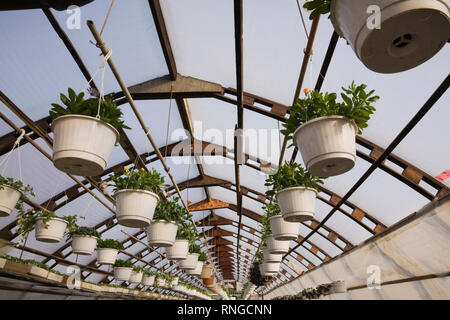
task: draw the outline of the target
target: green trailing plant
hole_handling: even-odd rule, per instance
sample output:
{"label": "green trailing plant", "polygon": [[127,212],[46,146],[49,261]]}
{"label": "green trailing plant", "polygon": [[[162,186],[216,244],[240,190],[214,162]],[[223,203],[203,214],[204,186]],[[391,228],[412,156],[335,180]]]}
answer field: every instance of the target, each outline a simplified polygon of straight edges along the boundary
{"label": "green trailing plant", "polygon": [[114,267],[120,267],[129,268],[133,268],[133,263],[129,260],[125,261],[120,259],[117,259],[114,264]]}
{"label": "green trailing plant", "polygon": [[1,190],[5,187],[3,186],[8,186],[13,188],[21,192],[21,196],[17,203],[16,202],[15,208],[19,213],[23,213],[24,212],[23,205],[23,201],[24,197],[35,196],[33,189],[30,185],[25,185],[22,181],[9,177],[5,177],[0,174],[0,190]]}
{"label": "green trailing plant", "polygon": [[240,295],[240,299],[243,299],[244,298],[244,294],[249,286],[249,282],[246,282],[242,287],[241,293]]}
{"label": "green trailing plant", "polygon": [[[69,88],[68,91],[68,97],[61,93],[60,95],[60,99],[64,106],[54,103],[49,113],[52,120],[65,115],[81,115],[93,117],[97,116],[99,104],[99,97],[93,97],[85,99],[83,91],[77,95],[73,89]],[[101,120],[111,125],[117,129],[132,129],[125,125],[122,119],[123,113],[121,110],[113,100],[111,96],[107,96],[102,100],[100,102],[100,120]]]}
{"label": "green trailing plant", "polygon": [[313,20],[322,14],[326,14],[330,12],[331,6],[331,0],[310,0],[312,1],[308,1],[302,6],[306,9],[312,11],[309,18],[311,20]]}
{"label": "green trailing plant", "polygon": [[140,273],[144,273],[144,270],[146,270],[144,267],[140,266],[133,266],[133,271]]}
{"label": "green trailing plant", "polygon": [[71,229],[73,230],[68,230],[67,235],[66,233],[67,237],[68,240],[73,238],[75,236],[88,236],[95,237],[99,239],[101,236],[99,232],[94,228],[81,226],[77,226],[74,228]]}
{"label": "green trailing plant", "polygon": [[262,251],[258,251],[256,254],[256,262],[257,260],[259,264],[262,264],[264,260],[264,257]]}
{"label": "green trailing plant", "polygon": [[175,197],[173,199],[164,201],[160,201],[156,207],[153,219],[156,220],[160,220],[171,221],[176,223],[180,225],[184,224],[187,214],[187,210],[178,203],[179,198]]}
{"label": "green trailing plant", "polygon": [[373,96],[374,89],[367,93],[365,90],[368,87],[364,84],[358,86],[353,82],[348,88],[342,87],[343,92],[340,94],[342,102],[337,101],[337,93],[322,93],[316,90],[309,92],[304,99],[298,99],[290,109],[290,117],[283,125],[284,129],[280,131],[288,140],[292,139],[292,136],[296,129],[305,123],[316,118],[336,115],[343,116],[354,121],[358,128],[358,133],[361,134],[363,129],[367,127],[369,119],[376,109],[371,105],[379,99],[379,96]]}
{"label": "green trailing plant", "polygon": [[260,263],[256,261],[255,261],[251,267],[249,273],[249,281],[255,285],[258,286],[264,286],[267,282],[267,281],[261,274],[259,268]]}
{"label": "green trailing plant", "polygon": [[97,242],[97,248],[108,248],[112,249],[121,250],[123,247],[122,243],[120,241],[113,239],[99,239]]}
{"label": "green trailing plant", "polygon": [[[23,243],[27,236],[35,227],[37,220],[41,218],[45,228],[48,228],[49,226],[48,222],[53,218],[59,218],[65,220],[67,224],[66,230],[70,231],[76,228],[77,215],[67,216],[58,217],[54,212],[47,210],[40,209],[38,210],[30,210],[26,212],[22,212],[17,215],[17,222],[16,224],[17,228],[17,232],[21,237],[20,242]],[[79,217],[84,218],[85,217]]]}
{"label": "green trailing plant", "polygon": [[265,214],[260,218],[259,222],[261,223],[262,227],[262,235],[261,237],[264,244],[268,236],[270,236],[272,233],[269,220],[270,217],[275,216],[280,214],[280,208],[277,202],[271,202],[267,203],[262,207],[265,212]]}
{"label": "green trailing plant", "polygon": [[197,238],[196,232],[192,225],[190,224],[180,224],[177,230],[177,234],[176,239],[179,240],[187,240],[190,242],[192,242],[196,240]]}
{"label": "green trailing plant", "polygon": [[189,247],[189,252],[191,253],[195,253],[200,255],[202,251],[201,250],[200,246],[194,243],[191,243]]}
{"label": "green trailing plant", "polygon": [[140,190],[144,190],[153,192],[158,194],[161,193],[162,188],[166,186],[164,182],[164,177],[152,167],[152,170],[136,169],[131,169],[125,168],[123,173],[114,174],[109,176],[113,184],[109,184],[114,188],[114,193],[120,190],[127,189]]}
{"label": "green trailing plant", "polygon": [[2,255],[0,258],[2,258],[13,262],[22,264],[33,265],[41,268],[56,274],[64,276],[65,275],[61,273],[56,270],[52,269],[47,265],[41,262],[36,261],[31,259],[22,259],[8,255]]}
{"label": "green trailing plant", "polygon": [[287,188],[300,186],[312,188],[318,191],[318,184],[322,184],[324,180],[322,180],[317,177],[313,176],[305,169],[299,164],[293,161],[287,162],[283,165],[273,174],[268,176],[265,182],[265,186],[269,188],[266,192],[266,196],[272,196],[281,191]]}
{"label": "green trailing plant", "polygon": [[206,253],[202,251],[202,253],[201,251],[198,259],[198,260],[204,262],[208,261],[207,260],[207,255]]}
{"label": "green trailing plant", "polygon": [[144,275],[152,276],[156,276],[157,272],[149,270],[149,269],[144,268],[142,271],[143,271]]}

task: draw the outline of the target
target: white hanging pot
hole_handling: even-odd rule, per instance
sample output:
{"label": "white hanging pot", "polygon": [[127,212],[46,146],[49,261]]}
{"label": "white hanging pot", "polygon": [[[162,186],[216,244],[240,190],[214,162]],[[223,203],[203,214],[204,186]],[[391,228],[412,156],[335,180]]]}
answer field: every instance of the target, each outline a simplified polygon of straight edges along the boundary
{"label": "white hanging pot", "polygon": [[137,272],[133,270],[131,273],[130,277],[128,281],[131,283],[140,283],[142,280],[143,276],[143,272]]}
{"label": "white hanging pot", "polygon": [[186,258],[187,259],[178,261],[180,268],[186,270],[191,270],[196,269],[199,256],[199,254],[195,253],[189,253]]}
{"label": "white hanging pot", "polygon": [[97,248],[97,262],[100,264],[114,264],[118,254],[118,250],[117,249],[109,248]]}
{"label": "white hanging pot", "polygon": [[356,134],[358,129],[354,121],[348,118],[341,116],[327,116],[313,119],[303,124],[295,130],[293,137],[293,141],[298,148],[302,156],[303,161],[307,169],[313,176],[324,177],[340,175],[352,169],[354,166],[356,158]]}
{"label": "white hanging pot", "polygon": [[3,217],[11,215],[10,214],[14,209],[17,203],[22,195],[22,193],[16,189],[11,187],[7,185],[3,185],[3,186],[0,190],[0,217]]}
{"label": "white hanging pot", "polygon": [[187,274],[192,275],[201,275],[201,274],[203,267],[204,262],[200,261],[197,261],[197,263],[194,269],[187,269],[186,272]]}
{"label": "white hanging pot", "polygon": [[[281,191],[276,194],[276,198],[279,205],[281,214],[284,220],[288,222],[301,222],[313,219],[315,210],[315,200],[317,195],[317,191],[315,189],[302,187],[291,187]],[[298,235],[299,225],[297,225],[297,233]],[[275,231],[278,232],[278,229]]]}
{"label": "white hanging pot", "polygon": [[276,254],[270,253],[267,247],[262,249],[264,260],[265,263],[274,263],[281,262],[282,260],[282,254]]}
{"label": "white hanging pot", "polygon": [[288,241],[283,241],[275,240],[272,234],[266,238],[266,243],[268,251],[273,254],[284,254],[288,252],[289,250],[289,246],[290,242]]}
{"label": "white hanging pot", "polygon": [[332,285],[330,293],[343,293],[347,292],[347,290],[346,286],[345,281],[340,280],[332,283]]}
{"label": "white hanging pot", "polygon": [[173,245],[173,246],[165,248],[166,252],[166,256],[168,260],[182,260],[186,259],[189,252],[189,241],[187,240],[176,240]]}
{"label": "white hanging pot", "polygon": [[167,284],[166,279],[162,278],[157,278],[157,286],[163,288],[167,287]]}
{"label": "white hanging pot", "polygon": [[271,263],[265,262],[264,263],[260,265],[260,271],[263,276],[272,276],[280,271],[280,262]]}
{"label": "white hanging pot", "polygon": [[174,277],[171,283],[172,287],[175,286],[177,286],[179,282],[179,277]]}
{"label": "white hanging pot", "polygon": [[286,241],[295,240],[298,238],[300,224],[296,222],[289,222],[284,220],[282,215],[277,215],[269,218],[270,227],[271,227],[272,234],[276,240]]}
{"label": "white hanging pot", "polygon": [[213,274],[214,267],[210,264],[209,263],[205,263],[203,266],[202,271],[200,277],[203,279],[209,279]]}
{"label": "white hanging pot", "polygon": [[119,141],[119,134],[117,130],[109,124],[94,117],[79,115],[67,115],[58,117],[54,120],[51,127],[54,134],[53,151],[53,162],[56,168],[64,172],[80,176],[95,176],[101,174],[104,170],[108,161],[114,145]]}
{"label": "white hanging pot", "polygon": [[128,281],[130,278],[131,274],[133,270],[132,268],[124,267],[114,267],[114,278],[118,281]]}
{"label": "white hanging pot", "polygon": [[[404,71],[418,66],[432,57],[440,50],[450,37],[450,6],[448,0],[340,0],[331,2],[331,13],[330,18],[336,31],[340,36],[345,38],[352,47],[359,59],[371,70],[382,73],[392,73]],[[379,27],[375,28],[377,17],[379,21]],[[372,10],[379,10],[378,15]]]}
{"label": "white hanging pot", "polygon": [[176,239],[176,237],[178,226],[175,222],[170,222],[163,220],[154,220],[148,228],[147,226],[147,235],[148,241],[150,246],[163,247],[169,247],[173,245]]}
{"label": "white hanging pot", "polygon": [[35,236],[36,240],[43,242],[54,243],[60,242],[63,236],[68,223],[64,220],[59,218],[52,218],[46,222],[47,228],[44,222],[43,223],[43,218],[37,218],[35,228]]}
{"label": "white hanging pot", "polygon": [[155,277],[154,275],[148,275],[144,274],[143,278],[142,283],[144,286],[152,286],[154,285]]}
{"label": "white hanging pot", "polygon": [[94,251],[96,247],[98,238],[97,237],[89,236],[73,235],[72,238],[72,249],[73,253],[77,254],[86,255],[91,255]]}
{"label": "white hanging pot", "polygon": [[124,226],[135,228],[143,228],[149,226],[153,217],[155,209],[160,198],[155,193],[145,190],[123,189],[125,190],[120,190],[115,194],[116,204],[116,215],[118,223]]}

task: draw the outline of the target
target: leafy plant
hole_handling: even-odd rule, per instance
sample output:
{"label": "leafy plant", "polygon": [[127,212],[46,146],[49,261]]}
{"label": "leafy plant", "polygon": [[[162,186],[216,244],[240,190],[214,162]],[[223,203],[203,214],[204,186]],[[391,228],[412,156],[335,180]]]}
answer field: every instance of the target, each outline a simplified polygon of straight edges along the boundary
{"label": "leafy plant", "polygon": [[143,273],[145,269],[146,268],[144,268],[141,266],[133,266],[133,271],[140,273]]}
{"label": "leafy plant", "polygon": [[341,93],[342,102],[337,102],[337,93],[322,93],[316,90],[309,92],[306,97],[302,99],[298,99],[290,109],[290,117],[283,125],[284,129],[280,131],[288,140],[291,139],[293,134],[298,127],[307,122],[316,118],[335,115],[343,116],[354,121],[358,128],[358,133],[361,134],[363,129],[366,128],[371,115],[376,110],[371,104],[379,100],[379,96],[373,96],[374,90],[372,90],[367,94],[365,90],[367,86],[364,84],[358,86],[353,82],[347,89],[342,87],[343,93]]}
{"label": "leafy plant", "polygon": [[200,255],[201,254],[201,250],[200,246],[194,243],[191,243],[189,247],[189,252],[192,253],[196,253]]}
{"label": "leafy plant", "polygon": [[312,1],[308,1],[302,6],[305,8],[312,11],[309,18],[311,20],[313,20],[321,14],[326,14],[330,12],[331,4],[331,0],[310,0]]}
{"label": "leafy plant", "polygon": [[208,261],[207,260],[207,255],[206,253],[202,251],[202,253],[201,251],[198,259],[198,260],[204,262]]}
{"label": "leafy plant", "polygon": [[249,276],[249,281],[255,285],[258,286],[262,286],[266,284],[268,282],[267,281],[261,274],[259,268],[260,263],[258,262],[254,262],[250,269]]}
{"label": "leafy plant", "polygon": [[125,189],[141,190],[145,190],[153,192],[157,194],[161,192],[161,188],[166,186],[164,183],[164,177],[153,168],[147,171],[142,168],[140,170],[136,169],[131,169],[125,168],[123,173],[119,173],[114,175],[110,175],[110,178],[113,184],[109,185],[114,187],[114,192]]}
{"label": "leafy plant", "polygon": [[123,247],[122,243],[120,241],[113,239],[99,239],[97,242],[97,248],[108,248],[112,249],[121,250]]}
{"label": "leafy plant", "polygon": [[263,215],[259,220],[260,224],[261,222],[262,227],[261,234],[262,232],[261,238],[264,244],[268,236],[270,236],[272,233],[268,215]]}
{"label": "leafy plant", "polygon": [[53,269],[52,269],[47,265],[44,263],[40,262],[30,259],[22,259],[15,257],[14,257],[7,255],[2,255],[0,258],[3,258],[10,261],[23,264],[34,265],[38,267],[42,268],[56,274],[61,275],[65,275]]}
{"label": "leafy plant", "polygon": [[174,197],[173,199],[164,201],[160,201],[156,207],[153,219],[156,220],[160,220],[171,221],[175,222],[179,225],[183,225],[186,218],[190,215],[188,211],[182,206],[178,204],[178,198]]}
{"label": "leafy plant", "polygon": [[9,177],[4,177],[0,174],[0,190],[4,189],[4,186],[9,186],[21,192],[21,196],[17,203],[16,202],[15,208],[19,213],[23,213],[24,212],[23,205],[23,198],[32,195],[30,196],[35,196],[33,189],[30,185],[25,185],[22,181]]}
{"label": "leafy plant", "polygon": [[285,164],[278,168],[277,172],[271,175],[266,179],[265,184],[270,189],[266,193],[267,196],[272,196],[280,191],[290,187],[295,187],[300,186],[312,188],[318,190],[317,184],[321,183],[322,185],[323,181],[317,177],[313,176],[305,169],[301,165],[293,161],[287,162]]}
{"label": "leafy plant", "polygon": [[149,269],[144,268],[143,270],[142,270],[145,275],[151,276],[155,276],[157,273],[157,272],[149,270]]}
{"label": "leafy plant", "polygon": [[[61,116],[74,114],[95,117],[97,116],[99,103],[99,97],[94,97],[86,99],[85,100],[83,92],[76,94],[73,89],[69,88],[68,91],[68,97],[61,93],[60,98],[65,107],[58,104],[52,104],[53,108],[49,112],[51,119],[54,120]],[[121,120],[123,113],[120,108],[118,108],[116,103],[112,99],[112,97],[108,96],[105,99],[100,101],[100,120],[110,124],[117,129],[131,129],[125,125],[123,120]]]}
{"label": "leafy plant", "polygon": [[262,264],[264,260],[264,256],[262,252],[263,251],[258,251],[256,254],[256,260],[261,264]]}
{"label": "leafy plant", "polygon": [[133,268],[133,263],[129,260],[125,261],[120,259],[117,259],[114,264],[114,267],[118,267]]}
{"label": "leafy plant", "polygon": [[74,237],[75,236],[89,236],[99,238],[101,237],[99,232],[94,228],[81,226],[77,226],[71,230],[69,230],[67,234],[67,238],[70,239]]}

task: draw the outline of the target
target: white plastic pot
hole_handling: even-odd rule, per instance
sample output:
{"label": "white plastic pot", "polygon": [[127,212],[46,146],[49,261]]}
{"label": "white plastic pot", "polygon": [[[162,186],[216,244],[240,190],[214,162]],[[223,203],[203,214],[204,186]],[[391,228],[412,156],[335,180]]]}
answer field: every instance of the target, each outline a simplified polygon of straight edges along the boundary
{"label": "white plastic pot", "polygon": [[270,263],[264,262],[264,263],[260,265],[260,271],[263,276],[272,276],[280,271],[280,262]]}
{"label": "white plastic pot", "polygon": [[276,240],[286,241],[295,240],[298,238],[300,224],[296,222],[289,222],[284,220],[282,215],[277,215],[269,218],[270,227],[271,227],[272,234]]}
{"label": "white plastic pot", "polygon": [[143,278],[142,283],[144,286],[152,286],[154,285],[155,277],[154,275],[148,275],[144,274]]}
{"label": "white plastic pot", "polygon": [[[281,191],[276,194],[276,198],[279,205],[281,214],[284,220],[288,222],[300,222],[309,220],[313,220],[315,209],[315,200],[317,195],[317,191],[315,189],[302,187],[291,187]],[[299,225],[297,225],[297,233],[298,235]]]}
{"label": "white plastic pot", "polygon": [[270,253],[267,247],[262,249],[264,260],[265,263],[277,263],[282,261],[282,254],[276,254]]}
{"label": "white plastic pot", "polygon": [[200,277],[203,279],[208,279],[212,276],[214,268],[211,264],[207,263],[206,262],[203,266],[202,271]]}
{"label": "white plastic pot", "polygon": [[268,251],[273,254],[284,254],[288,252],[289,250],[289,246],[290,242],[288,241],[283,241],[275,240],[272,234],[266,238],[266,243]]}
{"label": "white plastic pot", "polygon": [[71,243],[73,253],[77,254],[86,255],[91,255],[94,251],[96,247],[98,238],[96,237],[90,236],[86,236],[74,235],[72,238],[72,245]]}
{"label": "white plastic pot", "polygon": [[114,278],[118,281],[128,281],[130,278],[131,274],[133,270],[132,268],[124,267],[114,267]]}
{"label": "white plastic pot", "polygon": [[202,271],[204,262],[200,261],[197,261],[196,267],[193,269],[187,269],[186,272],[187,274],[192,275],[196,275],[200,276]]}
{"label": "white plastic pot", "polygon": [[170,247],[166,247],[165,252],[166,250],[166,256],[168,260],[182,260],[186,259],[189,252],[189,241],[187,240],[176,240],[172,246]]}
{"label": "white plastic pot", "polygon": [[[440,50],[450,37],[450,6],[448,0],[339,0],[331,2],[331,13],[330,18],[337,33],[346,39],[353,49],[360,60],[371,70],[382,73],[392,73],[404,71],[418,66],[432,57]],[[379,28],[374,28],[374,22],[379,18]],[[379,10],[378,16],[374,10]]]}
{"label": "white plastic pot", "polygon": [[175,286],[177,286],[179,281],[179,277],[174,277],[174,278],[171,283],[172,287]]}
{"label": "white plastic pot", "polygon": [[309,121],[297,128],[293,135],[293,140],[300,152],[304,163],[307,169],[312,175],[322,177],[334,176],[342,174],[350,170],[354,167],[356,156],[356,134],[358,130],[354,121],[342,116],[327,116],[317,118]]}
{"label": "white plastic pot", "polygon": [[67,222],[65,220],[58,218],[52,218],[46,223],[48,228],[46,228],[42,218],[37,218],[35,228],[35,234],[36,240],[43,242],[54,243],[60,242],[64,234],[65,230],[67,226]]}
{"label": "white plastic pot", "polygon": [[81,176],[95,176],[101,174],[104,170],[108,161],[113,148],[119,139],[119,134],[117,130],[109,124],[94,117],[79,115],[65,115],[54,120],[51,127],[54,134],[53,153],[53,162],[56,168],[64,172]]}
{"label": "white plastic pot", "polygon": [[0,190],[0,217],[3,217],[11,215],[10,214],[14,209],[17,203],[22,195],[22,193],[16,189],[11,187],[7,185],[3,185],[3,186]]}
{"label": "white plastic pot", "polygon": [[130,277],[128,281],[131,283],[140,283],[142,281],[143,277],[143,272],[137,272],[133,270],[131,273]]}
{"label": "white plastic pot", "polygon": [[114,264],[118,254],[118,250],[117,249],[107,248],[97,248],[97,262],[100,264]]}
{"label": "white plastic pot", "polygon": [[332,293],[343,293],[347,292],[347,288],[345,282],[340,280],[332,283],[331,292]]}
{"label": "white plastic pot", "polygon": [[189,253],[186,258],[187,259],[178,261],[180,268],[186,270],[191,270],[196,269],[199,256],[199,254],[195,253]]}
{"label": "white plastic pot", "polygon": [[178,226],[175,222],[170,222],[163,220],[154,220],[148,228],[147,226],[147,235],[148,241],[150,246],[163,247],[169,247],[173,245],[176,239],[176,237]]}
{"label": "white plastic pot", "polygon": [[154,212],[160,198],[154,193],[149,191],[143,190],[123,189],[125,190],[120,190],[115,194],[116,204],[116,216],[119,224],[129,227],[136,228],[143,228],[149,226],[153,218]]}
{"label": "white plastic pot", "polygon": [[161,288],[163,288],[167,287],[167,283],[166,279],[162,278],[157,278],[157,286]]}

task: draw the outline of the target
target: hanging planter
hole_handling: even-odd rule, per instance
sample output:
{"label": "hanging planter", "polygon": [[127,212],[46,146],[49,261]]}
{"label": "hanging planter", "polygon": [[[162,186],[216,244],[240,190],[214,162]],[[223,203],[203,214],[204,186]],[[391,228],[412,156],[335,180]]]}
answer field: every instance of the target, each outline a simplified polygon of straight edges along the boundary
{"label": "hanging planter", "polygon": [[203,266],[203,268],[200,277],[203,279],[208,279],[213,275],[213,271],[214,269],[213,265],[209,264],[210,263],[205,263]]}
{"label": "hanging planter", "polygon": [[52,243],[56,243],[61,241],[66,229],[68,222],[63,219],[54,217],[45,222],[46,219],[42,217],[36,219],[35,232],[35,236],[36,240],[43,242]]}
{"label": "hanging planter", "polygon": [[177,286],[179,282],[179,277],[174,277],[171,282],[171,286],[174,287],[172,286]]}
{"label": "hanging planter", "polygon": [[340,280],[338,281],[334,281],[331,285],[330,293],[343,293],[347,292],[347,288],[345,282],[345,281]]}
{"label": "hanging planter", "polygon": [[271,263],[267,262],[265,262],[258,267],[260,267],[260,271],[262,276],[272,276],[279,272],[280,268],[280,262]]}
{"label": "hanging planter", "polygon": [[67,107],[63,107],[57,104],[52,104],[53,107],[50,112],[50,116],[53,121],[51,127],[54,134],[53,151],[53,162],[56,168],[64,172],[81,176],[95,176],[101,174],[104,170],[108,161],[114,145],[119,141],[120,136],[117,129],[122,128],[129,128],[125,126],[121,118],[123,114],[109,96],[104,100],[97,98],[84,99],[84,93],[76,94],[72,89],[68,89],[69,98],[62,94],[60,95],[62,103]]}
{"label": "hanging planter", "polygon": [[[297,146],[302,156],[303,161],[309,173],[313,176],[324,177],[340,175],[352,169],[355,163],[356,155],[356,149],[355,138],[357,133],[361,134],[363,129],[367,127],[371,115],[376,109],[371,105],[378,100],[379,96],[373,96],[374,91],[364,92],[367,86],[363,84],[358,86],[354,82],[347,88],[342,88],[343,92],[338,96],[342,97],[342,102],[337,101],[338,95],[334,93],[324,93],[305,89],[306,97],[298,99],[290,109],[290,117],[283,125],[285,129],[281,131],[287,139],[293,139],[293,144]],[[302,185],[306,187],[312,186]]]}
{"label": "hanging planter", "polygon": [[[292,188],[287,188],[277,193],[276,196],[277,201],[280,207],[281,215],[286,222],[301,222],[311,220],[314,218],[315,208],[315,200],[317,196],[317,192],[314,188],[296,187],[290,187]],[[292,238],[292,234],[289,240],[294,240],[298,237]],[[281,222],[276,226],[281,228]],[[299,226],[298,223],[296,228],[298,233]],[[282,240],[281,238],[276,240]]]}
{"label": "hanging planter", "polygon": [[216,284],[216,280],[214,275],[211,274],[211,276],[207,278],[203,278],[203,284],[207,287],[209,288],[210,287],[214,286]]}
{"label": "hanging planter", "polygon": [[143,272],[141,268],[139,267],[134,267],[132,271],[129,279],[128,282],[133,283],[139,283],[142,281],[143,277]]}
{"label": "hanging planter", "polygon": [[73,239],[71,244],[72,248],[72,252],[76,254],[87,255],[91,255],[96,248],[98,239],[100,238],[100,234],[93,228],[76,226],[71,229],[68,235],[68,239]]}
{"label": "hanging planter", "polygon": [[155,279],[155,275],[151,273],[146,273],[144,272],[142,283],[145,286],[153,286],[154,284]]}
{"label": "hanging planter", "polygon": [[269,218],[269,222],[272,230],[272,234],[276,240],[286,241],[295,240],[298,238],[299,228],[300,227],[299,223],[292,222],[288,222],[284,220],[282,215],[277,215]]}
{"label": "hanging planter", "polygon": [[174,246],[168,247],[166,249],[166,256],[168,260],[182,260],[186,259],[189,252],[189,241],[187,240],[176,240],[173,245]]}
{"label": "hanging planter", "polygon": [[156,282],[158,287],[162,288],[166,288],[168,285],[165,278],[162,277],[160,276],[156,278]]}
{"label": "hanging planter", "polygon": [[7,185],[3,185],[1,186],[0,187],[0,217],[3,217],[11,215],[10,214],[14,209],[17,203],[23,194],[18,190],[14,188]]}
{"label": "hanging planter", "polygon": [[327,116],[317,118],[309,121],[302,125],[294,132],[293,137],[294,142],[299,149],[305,164],[309,172],[314,175],[323,177],[339,175],[353,169],[356,158],[356,148],[355,139],[358,128],[352,119],[341,116]]}
{"label": "hanging planter", "polygon": [[114,266],[114,278],[118,281],[128,281],[130,278],[131,274],[133,270],[133,265],[131,261],[124,261],[119,259],[115,261]]}
{"label": "hanging planter", "polygon": [[150,170],[130,170],[126,167],[124,171],[110,176],[114,190],[114,195],[116,202],[116,216],[119,224],[129,227],[138,228],[143,228],[149,226],[154,216],[155,210],[160,199],[157,193],[161,193],[161,187],[164,183],[164,177],[154,169]]}
{"label": "hanging planter", "polygon": [[282,261],[282,254],[276,254],[270,253],[267,247],[262,249],[263,255],[263,259],[265,263],[277,263]]}
{"label": "hanging planter", "polygon": [[199,256],[199,254],[197,253],[189,253],[186,258],[187,259],[178,261],[180,268],[184,270],[191,270],[196,269]]}
{"label": "hanging planter", "polygon": [[197,261],[197,263],[194,269],[187,269],[186,272],[187,274],[192,275],[196,275],[200,276],[202,271],[204,262],[200,261]]}
{"label": "hanging planter", "polygon": [[289,246],[290,242],[288,241],[283,241],[275,240],[273,236],[272,235],[267,237],[266,242],[268,251],[272,254],[284,254],[288,252],[289,250]]}
{"label": "hanging planter", "polygon": [[147,235],[148,241],[150,246],[163,247],[169,247],[173,245],[175,241],[178,226],[175,222],[171,222],[164,220],[154,220],[148,228],[147,226]]}
{"label": "hanging planter", "polygon": [[123,247],[121,242],[117,240],[111,239],[99,239],[97,243],[97,262],[100,264],[114,264],[115,261],[117,257],[118,253]]}

